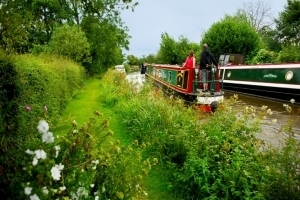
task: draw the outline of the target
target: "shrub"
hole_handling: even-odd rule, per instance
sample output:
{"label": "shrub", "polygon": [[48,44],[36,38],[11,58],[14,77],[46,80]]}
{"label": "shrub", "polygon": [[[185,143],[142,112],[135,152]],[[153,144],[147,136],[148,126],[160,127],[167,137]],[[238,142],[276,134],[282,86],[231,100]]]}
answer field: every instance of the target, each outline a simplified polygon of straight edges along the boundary
{"label": "shrub", "polygon": [[300,62],[300,49],[299,47],[290,45],[290,46],[283,47],[282,51],[278,54],[277,61],[282,63],[293,62]]}
{"label": "shrub", "polygon": [[47,119],[50,124],[57,122],[61,114],[67,103],[83,84],[84,78],[84,69],[69,60],[59,59],[53,56],[45,55],[33,56],[34,55],[18,55],[7,57],[1,57],[0,64],[0,105],[1,141],[0,145],[1,153],[1,163],[2,173],[6,175],[1,179],[1,185],[7,186],[14,182],[18,182],[20,174],[14,175],[20,168],[22,163],[18,160],[23,156],[15,152],[25,148],[26,143],[39,135],[35,131],[35,122],[42,118]]}
{"label": "shrub", "polygon": [[266,49],[260,49],[256,56],[253,58],[252,63],[256,64],[265,63],[275,63],[276,61],[276,56],[275,52],[264,50]]}

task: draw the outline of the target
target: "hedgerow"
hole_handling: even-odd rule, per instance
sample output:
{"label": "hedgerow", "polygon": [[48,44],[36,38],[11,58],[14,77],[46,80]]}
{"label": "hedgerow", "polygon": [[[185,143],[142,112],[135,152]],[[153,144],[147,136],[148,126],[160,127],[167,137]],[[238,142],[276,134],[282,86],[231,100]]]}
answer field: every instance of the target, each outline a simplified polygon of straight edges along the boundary
{"label": "hedgerow", "polygon": [[7,55],[4,51],[0,51],[0,127],[1,143],[0,141],[1,157],[1,168],[3,169],[1,183],[5,185],[12,184],[18,181],[19,177],[14,172],[18,170],[21,165],[20,158],[17,151],[24,148],[27,144],[37,136],[36,129],[36,122],[43,118],[48,120],[50,124],[57,122],[61,113],[70,99],[83,85],[85,76],[85,72],[83,68],[70,60],[61,59],[50,55],[42,55],[36,56],[28,54],[26,55]]}

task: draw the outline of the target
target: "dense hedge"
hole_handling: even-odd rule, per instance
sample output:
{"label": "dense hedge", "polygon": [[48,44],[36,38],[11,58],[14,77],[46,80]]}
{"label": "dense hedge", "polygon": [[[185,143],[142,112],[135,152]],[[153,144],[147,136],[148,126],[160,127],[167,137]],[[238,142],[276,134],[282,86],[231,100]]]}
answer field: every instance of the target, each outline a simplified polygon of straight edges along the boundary
{"label": "dense hedge", "polygon": [[0,108],[1,138],[1,144],[2,150],[5,150],[10,140],[18,143],[19,138],[23,140],[36,132],[34,124],[36,124],[39,117],[43,116],[52,123],[56,120],[69,100],[83,84],[84,78],[84,69],[71,61],[62,59],[47,55],[34,56],[29,54],[27,55],[12,55],[8,56],[4,52],[0,52]]}
{"label": "dense hedge", "polygon": [[39,136],[39,134],[36,129],[36,123],[42,118],[51,123],[55,123],[69,100],[83,84],[85,73],[83,68],[72,61],[59,58],[49,55],[42,55],[38,56],[30,55],[8,55],[4,52],[0,50],[0,142],[0,167],[1,171],[0,184],[1,186],[0,193],[4,194],[9,192],[10,185],[14,185],[22,180],[22,173],[18,173],[22,168],[21,158],[29,143]]}

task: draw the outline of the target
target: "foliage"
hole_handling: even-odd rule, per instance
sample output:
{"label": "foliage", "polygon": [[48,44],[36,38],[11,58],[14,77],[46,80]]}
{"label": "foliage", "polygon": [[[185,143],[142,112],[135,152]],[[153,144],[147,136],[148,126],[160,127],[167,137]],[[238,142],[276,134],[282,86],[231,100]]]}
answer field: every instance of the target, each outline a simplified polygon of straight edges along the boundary
{"label": "foliage", "polygon": [[[135,95],[125,90],[125,82],[116,81],[112,76],[106,76],[105,81],[111,83],[110,87],[101,86],[107,90],[106,95],[113,92],[114,102],[110,107],[116,111],[119,122],[126,126],[131,136],[141,143],[148,144],[151,155],[155,155],[163,166],[169,167],[170,173],[168,189],[172,191],[178,198],[191,199],[269,199],[274,197],[272,188],[276,188],[276,194],[280,194],[279,199],[284,199],[287,194],[292,191],[288,196],[294,199],[299,192],[295,186],[299,176],[295,174],[296,170],[290,172],[290,176],[278,175],[280,169],[284,170],[285,165],[279,164],[288,153],[282,154],[275,151],[261,151],[265,144],[254,135],[259,130],[261,122],[267,115],[271,115],[272,111],[265,106],[258,110],[252,106],[245,107],[244,112],[238,113],[229,108],[237,103],[237,96],[221,105],[218,111],[210,116],[205,116],[199,123],[198,114],[194,109],[183,107],[183,102],[172,95],[166,99],[160,89],[155,89],[150,85],[146,84]],[[274,161],[274,156],[281,160]],[[290,178],[295,176],[294,183]],[[288,184],[290,189],[285,189]],[[293,163],[284,163],[289,165]]]}
{"label": "foliage", "polygon": [[90,49],[90,45],[87,41],[85,34],[81,29],[81,28],[77,26],[73,26],[63,25],[63,26],[56,28],[52,35],[47,48],[47,51],[53,54],[56,54],[61,56],[65,56],[77,62],[87,62],[89,61]]}
{"label": "foliage", "polygon": [[136,56],[132,55],[128,55],[127,58],[127,63],[130,65],[139,65],[142,63],[139,63],[139,60]]}
{"label": "foliage", "polygon": [[277,54],[273,53],[275,52],[264,50],[266,49],[260,49],[254,58],[253,57],[252,63],[256,64],[265,63],[274,63],[276,62],[276,58]]}
{"label": "foliage", "polygon": [[0,94],[1,126],[1,141],[0,145],[1,153],[1,166],[2,172],[1,183],[4,192],[9,185],[18,182],[22,174],[13,175],[19,170],[22,163],[20,160],[20,155],[13,150],[23,149],[25,144],[36,136],[35,129],[35,122],[39,120],[42,116],[47,119],[51,123],[57,122],[62,111],[70,99],[82,85],[84,80],[84,69],[69,60],[60,59],[53,56],[45,55],[36,56],[30,55],[15,55],[17,56],[1,57],[0,66],[0,86],[1,90]]}
{"label": "foliage", "polygon": [[125,71],[127,74],[131,72],[130,71],[131,69],[129,64],[125,63],[124,65],[125,69]]}
{"label": "foliage", "polygon": [[10,194],[16,199],[24,199],[29,195],[31,199],[35,196],[44,199],[62,198],[67,199],[130,199],[134,197],[144,196],[146,192],[143,189],[142,185],[139,184],[141,180],[148,172],[153,164],[157,164],[147,159],[143,165],[141,154],[145,147],[134,144],[122,147],[119,140],[108,142],[108,138],[114,133],[108,129],[109,123],[109,119],[101,119],[101,113],[95,111],[94,116],[90,117],[89,121],[79,129],[75,120],[71,123],[73,128],[65,135],[55,135],[49,131],[49,126],[46,121],[40,120],[38,125],[39,137],[35,137],[32,141],[26,143],[28,149],[21,148],[21,152],[14,152],[19,154],[23,154],[22,158],[23,170],[18,171],[16,175],[22,174],[22,178],[17,182],[13,182],[11,190],[15,192]]}
{"label": "foliage", "polygon": [[258,51],[259,45],[259,35],[255,31],[248,23],[243,21],[239,21],[231,17],[226,17],[220,21],[213,24],[208,31],[206,31],[201,41],[202,44],[208,44],[212,53],[213,53],[217,59],[221,54],[228,53],[232,53],[243,54],[246,59],[250,59]]}
{"label": "foliage", "polygon": [[[0,10],[0,46],[7,51],[14,51],[24,53],[31,51],[39,52],[41,46],[48,44],[55,30],[63,25],[68,25],[72,26],[75,24],[81,27],[88,39],[90,46],[90,54],[93,62],[84,63],[86,68],[90,74],[105,72],[107,69],[116,64],[123,63],[122,48],[128,49],[129,40],[128,29],[122,21],[120,15],[122,10],[129,9],[133,10],[139,4],[131,0],[112,0],[108,1],[96,0],[77,0],[73,1],[61,0],[32,0],[28,1],[18,0],[2,0]],[[73,50],[77,50],[80,46],[84,50],[81,55],[72,53],[76,61],[82,56],[87,54],[87,44],[81,39],[70,42],[66,47],[69,47],[77,42],[84,42],[82,46],[77,44]],[[71,53],[70,48],[66,52]],[[57,48],[57,43],[56,44],[52,46]],[[59,50],[62,50],[62,46],[60,46]],[[78,37],[78,34],[73,35]]]}
{"label": "foliage", "polygon": [[280,52],[282,49],[282,45],[280,40],[277,36],[277,30],[275,29],[268,28],[264,28],[259,31],[259,32],[261,36],[263,44],[263,48],[266,48],[264,49],[276,52]]}
{"label": "foliage", "polygon": [[161,34],[161,39],[160,48],[156,57],[156,61],[159,63],[170,64],[177,64],[181,65],[185,60],[189,53],[189,51],[193,50],[195,52],[195,56],[199,54],[200,48],[198,44],[190,42],[188,39],[183,36],[179,37],[178,41],[176,41],[170,36],[166,33]]}
{"label": "foliage", "polygon": [[90,63],[85,63],[83,64],[90,74],[104,73],[108,68],[124,62],[121,48],[127,48],[129,42],[128,41],[129,37],[126,32],[128,30],[124,27],[123,29],[108,21],[99,22],[96,18],[90,16],[83,19],[81,26],[86,34],[88,41],[90,45],[90,53],[92,59]]}
{"label": "foliage", "polygon": [[281,40],[286,44],[290,44],[299,45],[300,39],[300,34],[299,36],[300,28],[300,1],[296,0],[287,0],[287,4],[284,9],[285,10],[281,12],[279,16],[279,19],[275,19],[277,34],[280,39]]}
{"label": "foliage", "polygon": [[157,63],[156,59],[156,55],[154,54],[149,54],[149,55],[145,57],[142,61],[145,63],[152,63],[150,64],[154,63]]}
{"label": "foliage", "polygon": [[277,60],[277,61],[282,63],[293,62],[299,62],[300,60],[300,47],[298,46],[290,45],[286,45],[288,46],[284,46],[278,55]]}

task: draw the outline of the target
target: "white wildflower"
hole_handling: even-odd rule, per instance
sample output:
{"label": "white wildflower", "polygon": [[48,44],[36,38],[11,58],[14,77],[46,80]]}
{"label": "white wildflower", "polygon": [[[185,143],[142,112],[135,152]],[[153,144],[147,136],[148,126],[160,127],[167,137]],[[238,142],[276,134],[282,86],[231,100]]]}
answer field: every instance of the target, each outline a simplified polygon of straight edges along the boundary
{"label": "white wildflower", "polygon": [[55,157],[56,159],[60,150],[60,146],[58,145],[56,146],[54,146],[55,151],[56,149],[56,155]]}
{"label": "white wildflower", "polygon": [[58,166],[57,164],[51,168],[51,174],[54,180],[60,180],[61,174],[61,170],[63,170],[64,166],[64,165],[59,164]]}
{"label": "white wildflower", "polygon": [[291,99],[290,102],[293,104],[295,101],[295,99]]}
{"label": "white wildflower", "polygon": [[76,194],[77,194],[78,197],[82,197],[80,196],[84,197],[83,196],[87,197],[88,195],[88,191],[83,187],[79,187]]}
{"label": "white wildflower", "polygon": [[58,166],[59,171],[60,170],[63,170],[64,169],[64,165],[61,164],[61,162]]}
{"label": "white wildflower", "polygon": [[91,161],[92,163],[96,165],[99,164],[99,160],[95,160]]}
{"label": "white wildflower", "polygon": [[30,200],[40,200],[40,198],[35,194],[30,196]]}
{"label": "white wildflower", "polygon": [[64,186],[59,188],[61,192],[62,191],[66,190],[66,187]]}
{"label": "white wildflower", "polygon": [[31,155],[34,155],[36,153],[28,149],[24,152]]}
{"label": "white wildflower", "polygon": [[54,138],[53,133],[49,132],[46,132],[42,134],[42,142],[49,143],[53,143],[54,142]]}
{"label": "white wildflower", "polygon": [[94,170],[96,170],[97,167],[95,166],[91,168]]}
{"label": "white wildflower", "polygon": [[38,159],[45,159],[46,157],[46,152],[43,150],[37,149],[39,150],[35,150],[35,157]]}
{"label": "white wildflower", "polygon": [[30,195],[32,190],[32,187],[25,187],[24,192],[26,195]]}
{"label": "white wildflower", "polygon": [[48,194],[49,192],[47,188],[48,187],[44,187],[43,186],[42,191],[44,194]]}
{"label": "white wildflower", "polygon": [[61,171],[56,167],[52,167],[51,172],[51,174],[54,180],[60,180],[61,174],[60,173]]}
{"label": "white wildflower", "polygon": [[95,184],[90,184],[90,187],[93,188]]}
{"label": "white wildflower", "polygon": [[34,157],[32,162],[33,166],[37,165],[38,161],[39,160],[35,157]]}
{"label": "white wildflower", "polygon": [[73,130],[73,133],[78,133],[78,130]]}
{"label": "white wildflower", "polygon": [[49,129],[49,127],[48,123],[44,120],[40,120],[39,122],[39,126],[38,124],[37,128],[40,134],[41,133],[47,133]]}
{"label": "white wildflower", "polygon": [[97,196],[96,195],[95,200],[99,200],[99,196]]}
{"label": "white wildflower", "polygon": [[149,194],[145,191],[143,191],[144,195],[148,196],[147,195]]}

